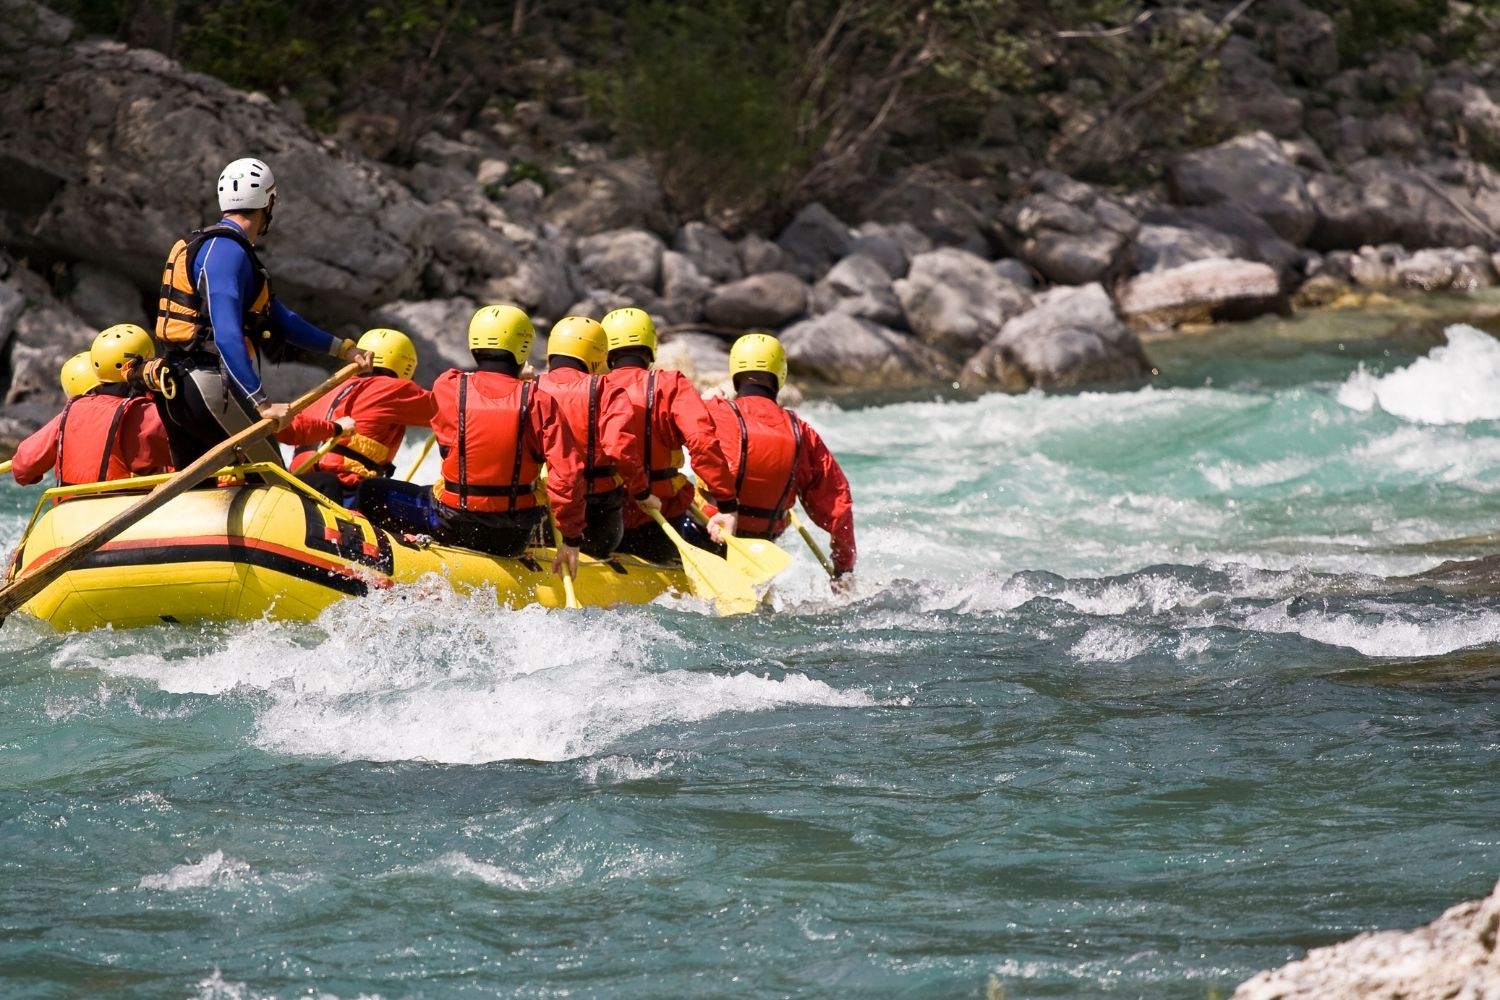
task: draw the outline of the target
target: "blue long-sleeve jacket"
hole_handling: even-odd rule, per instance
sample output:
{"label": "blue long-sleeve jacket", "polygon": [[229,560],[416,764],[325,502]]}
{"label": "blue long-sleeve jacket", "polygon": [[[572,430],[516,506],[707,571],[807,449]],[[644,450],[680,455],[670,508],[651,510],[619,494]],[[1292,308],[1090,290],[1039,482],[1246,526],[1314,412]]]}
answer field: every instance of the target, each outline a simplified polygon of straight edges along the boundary
{"label": "blue long-sleeve jacket", "polygon": [[[227,372],[235,385],[252,403],[259,405],[266,401],[260,377],[246,345],[243,317],[255,293],[255,275],[250,256],[240,244],[228,237],[211,237],[202,243],[192,264],[195,284],[209,314],[215,347]],[[318,328],[272,297],[268,319],[272,330],[285,338],[288,343],[309,351],[329,352],[337,341],[332,335]],[[220,224],[239,227],[225,218]]]}

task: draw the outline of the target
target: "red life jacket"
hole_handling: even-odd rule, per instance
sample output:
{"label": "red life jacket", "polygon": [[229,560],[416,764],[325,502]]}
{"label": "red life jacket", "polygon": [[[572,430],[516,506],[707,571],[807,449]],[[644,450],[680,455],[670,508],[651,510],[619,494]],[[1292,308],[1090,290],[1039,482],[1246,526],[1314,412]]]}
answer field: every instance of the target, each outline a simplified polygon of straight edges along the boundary
{"label": "red life jacket", "polygon": [[[319,462],[318,469],[353,475],[361,479],[393,475],[395,471],[394,459],[404,438],[405,428],[395,424],[384,440],[353,433],[331,448],[329,454],[338,458],[338,464]],[[374,379],[387,376],[368,376],[353,380],[332,394],[324,419],[333,423],[339,416],[354,416],[359,393],[374,384]],[[303,452],[294,457],[294,462],[301,459]]]}
{"label": "red life jacket", "polygon": [[148,397],[124,397],[107,393],[92,392],[71,400],[66,404],[57,434],[55,472],[59,487],[130,478],[135,474],[127,463],[119,439],[119,430],[131,407],[153,405]]}
{"label": "red life jacket", "polygon": [[664,500],[676,496],[687,483],[680,470],[685,458],[683,451],[664,442],[654,426],[657,418],[656,371],[649,371],[645,380],[631,380],[623,383],[623,388],[636,412],[642,412],[644,423],[641,437],[652,493]]}
{"label": "red life jacket", "polygon": [[584,475],[588,497],[612,494],[619,487],[615,478],[616,466],[600,453],[599,434],[601,376],[592,375],[587,378],[568,383],[550,382],[545,389],[558,403],[559,410],[567,424],[575,441],[583,443]]}
{"label": "red life jacket", "polygon": [[729,459],[736,467],[736,495],[739,501],[736,534],[745,537],[772,539],[783,530],[788,512],[795,501],[796,474],[802,447],[801,427],[791,410],[783,410],[787,422],[785,427],[747,422],[736,401],[726,400],[738,423],[739,437],[738,455]]}
{"label": "red life jacket", "polygon": [[[442,462],[442,480],[434,486],[434,498],[451,508],[491,513],[525,510],[536,506],[534,490],[542,459],[525,446],[534,386],[529,382],[507,379],[510,385],[500,388],[498,395],[489,395],[474,385],[474,373],[457,373],[456,378],[439,377],[433,388],[440,415],[454,413],[455,437],[452,443],[439,441],[447,447]],[[495,386],[495,380],[486,380],[490,386]]]}

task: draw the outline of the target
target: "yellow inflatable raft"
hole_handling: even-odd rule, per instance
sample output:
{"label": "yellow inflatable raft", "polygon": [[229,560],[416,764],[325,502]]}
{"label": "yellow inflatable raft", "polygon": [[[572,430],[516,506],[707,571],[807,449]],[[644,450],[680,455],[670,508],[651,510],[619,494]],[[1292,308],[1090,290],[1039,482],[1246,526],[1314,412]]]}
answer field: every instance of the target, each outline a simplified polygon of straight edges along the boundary
{"label": "yellow inflatable raft", "polygon": [[[562,581],[549,570],[553,549],[537,549],[520,558],[506,558],[440,545],[415,546],[378,529],[361,515],[343,509],[275,467],[254,466],[232,471],[265,474],[271,485],[242,485],[190,491],[174,499],[91,554],[21,607],[23,611],[61,631],[217,620],[246,620],[267,617],[309,621],[337,600],[436,574],[461,591],[492,587],[501,606],[565,606]],[[44,494],[11,563],[10,576],[26,573],[131,504],[164,476],[51,490]],[[621,555],[602,562],[583,557],[574,589],[581,604],[648,603],[663,594],[689,590],[683,570]]]}

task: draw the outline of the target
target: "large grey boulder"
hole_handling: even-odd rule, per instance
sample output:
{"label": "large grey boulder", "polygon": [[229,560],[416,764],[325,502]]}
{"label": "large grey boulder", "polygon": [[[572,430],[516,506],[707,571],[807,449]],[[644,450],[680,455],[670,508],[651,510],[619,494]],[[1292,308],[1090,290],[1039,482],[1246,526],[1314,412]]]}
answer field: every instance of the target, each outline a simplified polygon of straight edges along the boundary
{"label": "large grey boulder", "polygon": [[670,323],[687,323],[701,318],[703,304],[713,290],[713,283],[701,273],[690,257],[674,251],[667,251],[662,255],[661,264],[662,281],[661,286],[663,308]]}
{"label": "large grey boulder", "polygon": [[1242,319],[1285,308],[1285,300],[1276,271],[1265,264],[1242,260],[1211,259],[1195,261],[1175,268],[1132,277],[1120,290],[1118,300],[1120,310],[1134,326],[1150,329],[1162,329],[1188,322],[1205,322],[1221,319]]}
{"label": "large grey boulder", "polygon": [[1035,308],[1007,322],[996,337],[965,365],[960,380],[971,389],[996,385],[1013,390],[1018,387],[1065,388],[1084,383],[1139,377],[1149,373],[1150,365],[1135,333],[1126,327],[1101,284],[1095,283],[1078,288],[1057,287],[1036,297]]}
{"label": "large grey boulder", "polygon": [[1396,242],[1412,249],[1431,246],[1463,246],[1490,242],[1492,231],[1500,226],[1500,196],[1491,201],[1480,200],[1468,184],[1445,184],[1423,169],[1392,158],[1367,158],[1350,165],[1344,175],[1316,174],[1307,188],[1316,211],[1316,224],[1308,243],[1319,250],[1354,249],[1364,245]]}
{"label": "large grey boulder", "polygon": [[[1199,238],[1218,242],[1212,234],[1227,238],[1233,250],[1216,256],[1252,260],[1267,264],[1285,276],[1294,270],[1301,258],[1301,251],[1283,238],[1261,217],[1234,203],[1221,202],[1212,205],[1196,206],[1152,205],[1142,212],[1142,224],[1171,226],[1205,232]],[[1148,270],[1137,260],[1137,270]]]}
{"label": "large grey boulder", "polygon": [[[913,227],[937,245],[953,246],[981,255],[991,254],[990,233],[993,220],[1000,211],[1000,203],[990,184],[983,181],[965,180],[931,166],[920,166],[907,171],[860,206],[860,216],[878,223]],[[932,248],[907,246],[908,257]]]}
{"label": "large grey boulder", "polygon": [[813,310],[820,313],[835,311],[869,319],[884,326],[899,328],[906,326],[906,318],[893,287],[891,276],[874,258],[855,252],[836,264],[813,289]]}
{"label": "large grey boulder", "polygon": [[460,295],[481,296],[483,285],[493,278],[514,274],[526,254],[513,235],[526,242],[531,240],[530,235],[517,227],[511,235],[455,209],[441,208],[432,213],[432,230],[431,255],[424,272],[424,286],[442,298]]}
{"label": "large grey boulder", "polygon": [[1367,932],[1335,945],[1312,949],[1302,958],[1274,970],[1259,973],[1239,986],[1230,1000],[1325,1000],[1329,998],[1358,998],[1362,1000],[1479,1000],[1500,996],[1500,950],[1497,946],[1497,929],[1500,925],[1500,885],[1486,897],[1452,906],[1433,921],[1412,931],[1394,930]]}
{"label": "large grey boulder", "polygon": [[563,230],[578,235],[588,235],[616,229],[644,228],[665,236],[672,233],[663,193],[655,174],[644,160],[628,159],[583,165],[568,182],[547,196],[543,207],[547,218]]}
{"label": "large grey boulder", "polygon": [[1121,204],[1096,192],[1092,187],[1052,171],[1040,171],[1031,181],[1032,192],[1020,201],[1007,206],[1001,214],[1007,242],[1015,254],[1051,281],[1064,284],[1081,284],[1102,279],[1121,270],[1128,247],[1140,224]]}
{"label": "large grey boulder", "polygon": [[793,265],[790,257],[778,244],[757,234],[749,234],[740,241],[737,247],[744,274],[749,275],[791,270]]}
{"label": "large grey boulder", "polygon": [[906,388],[950,381],[958,368],[950,359],[913,338],[843,313],[828,313],[796,324],[781,332],[780,339],[786,351],[791,375],[827,386],[854,389]]}
{"label": "large grey boulder", "polygon": [[986,259],[958,248],[941,248],[914,257],[907,277],[894,282],[893,286],[912,330],[927,344],[954,359],[967,358],[995,334],[1006,321],[1030,307],[1032,299],[1024,290],[1006,279]]}
{"label": "large grey boulder", "polygon": [[776,238],[776,242],[787,255],[791,263],[791,270],[808,282],[815,280],[837,261],[849,253],[852,240],[850,228],[820,203],[813,203],[803,207]]}
{"label": "large grey boulder", "polygon": [[738,329],[766,327],[776,329],[803,315],[808,308],[808,287],[795,275],[783,271],[752,275],[740,281],[716,288],[704,303],[703,312],[707,320],[715,325]]}
{"label": "large grey boulder", "polygon": [[1133,250],[1135,270],[1140,273],[1171,269],[1193,261],[1214,258],[1228,258],[1238,256],[1242,249],[1240,242],[1225,234],[1200,226],[1143,225],[1135,236]]}
{"label": "large grey boulder", "polygon": [[672,248],[690,260],[701,274],[714,282],[723,283],[736,281],[743,277],[745,272],[739,253],[734,244],[718,229],[705,223],[694,221],[681,226],[674,238]]}
{"label": "large grey boulder", "polygon": [[155,319],[156,297],[152,297],[150,311],[145,305],[145,296],[137,286],[122,276],[89,263],[80,263],[71,269],[71,285],[66,296],[68,306],[84,320],[100,329],[119,323],[134,323],[151,329]]}
{"label": "large grey boulder", "polygon": [[661,261],[665,246],[660,238],[643,230],[628,229],[608,231],[580,238],[576,244],[582,280],[591,287],[616,288],[632,284],[654,289],[658,287],[661,275]]}
{"label": "large grey boulder", "polygon": [[444,299],[390,302],[376,309],[370,317],[373,323],[402,331],[411,337],[418,350],[419,363],[416,378],[421,384],[430,386],[436,376],[451,368],[473,368],[473,359],[467,347],[467,330],[469,322],[478,307],[474,300],[462,297]]}
{"label": "large grey boulder", "polygon": [[1316,215],[1303,175],[1287,156],[1279,142],[1267,132],[1257,132],[1178,157],[1169,167],[1167,181],[1175,199],[1190,206],[1226,202],[1238,203],[1261,217],[1284,238],[1293,243],[1302,243],[1312,233]]}
{"label": "large grey boulder", "polygon": [[177,235],[217,218],[214,181],[227,161],[252,149],[271,164],[279,181],[276,225],[263,247],[279,293],[313,319],[357,318],[366,306],[414,289],[427,252],[424,208],[409,194],[368,163],[338,154],[263,96],[238,91],[210,77],[190,73],[158,53],[103,41],[25,49],[10,61],[7,86],[0,89],[0,240],[16,251],[90,262],[120,273],[148,293],[157,285],[166,252]]}

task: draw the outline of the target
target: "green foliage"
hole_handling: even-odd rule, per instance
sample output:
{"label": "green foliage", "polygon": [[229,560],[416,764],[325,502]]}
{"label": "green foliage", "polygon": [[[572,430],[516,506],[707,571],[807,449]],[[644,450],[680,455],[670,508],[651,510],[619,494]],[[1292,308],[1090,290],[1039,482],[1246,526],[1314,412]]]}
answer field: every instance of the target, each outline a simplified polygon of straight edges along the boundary
{"label": "green foliage", "polygon": [[1433,34],[1440,30],[1449,12],[1449,0],[1312,0],[1311,6],[1332,16],[1338,30],[1341,56],[1346,65],[1361,65],[1371,57],[1417,33]]}

